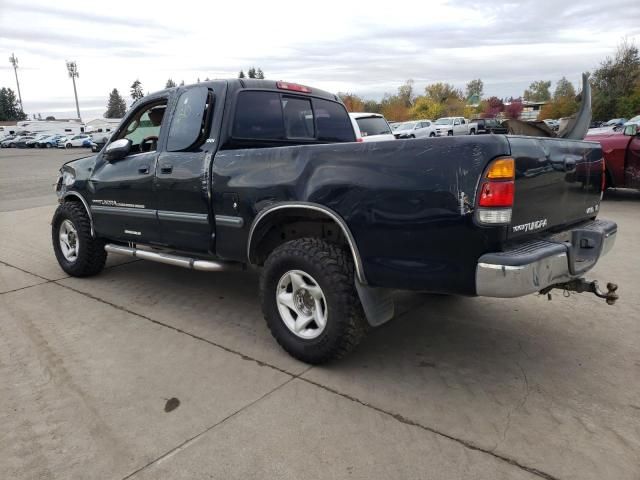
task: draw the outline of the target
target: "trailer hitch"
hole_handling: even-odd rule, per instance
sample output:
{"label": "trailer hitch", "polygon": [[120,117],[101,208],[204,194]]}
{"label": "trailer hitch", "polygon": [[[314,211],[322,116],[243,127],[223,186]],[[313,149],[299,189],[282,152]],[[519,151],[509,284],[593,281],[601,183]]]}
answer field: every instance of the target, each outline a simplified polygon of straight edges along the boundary
{"label": "trailer hitch", "polygon": [[619,297],[617,293],[618,285],[613,283],[607,283],[606,287],[608,291],[604,292],[600,289],[597,281],[588,281],[583,278],[577,278],[567,282],[555,284],[547,287],[541,290],[540,294],[546,294],[551,301],[551,290],[558,289],[565,291],[565,296],[569,296],[571,292],[581,293],[588,292],[595,294],[597,297],[605,299],[608,305],[614,305]]}

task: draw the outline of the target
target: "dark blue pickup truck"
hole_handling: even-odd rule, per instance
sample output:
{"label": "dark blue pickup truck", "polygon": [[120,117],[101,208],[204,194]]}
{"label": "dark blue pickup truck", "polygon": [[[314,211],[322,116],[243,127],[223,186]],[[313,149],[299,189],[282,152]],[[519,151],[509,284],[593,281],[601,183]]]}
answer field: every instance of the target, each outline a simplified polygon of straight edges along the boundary
{"label": "dark blue pickup truck", "polygon": [[603,184],[603,158],[599,144],[573,140],[500,135],[451,137],[357,144],[347,111],[336,95],[301,85],[263,80],[238,79],[203,83],[159,91],[136,102],[100,153],[64,164],[56,188],[60,203],[52,222],[53,249],[62,269],[74,276],[94,275],[101,271],[110,252],[211,272],[261,266],[260,296],[266,322],[279,344],[294,357],[313,364],[340,357],[355,346],[369,327],[379,325],[393,317],[393,290],[404,289],[448,294],[514,297],[557,289],[592,292],[614,302],[614,284],[605,293],[582,277],[615,243],[616,224],[597,219]]}

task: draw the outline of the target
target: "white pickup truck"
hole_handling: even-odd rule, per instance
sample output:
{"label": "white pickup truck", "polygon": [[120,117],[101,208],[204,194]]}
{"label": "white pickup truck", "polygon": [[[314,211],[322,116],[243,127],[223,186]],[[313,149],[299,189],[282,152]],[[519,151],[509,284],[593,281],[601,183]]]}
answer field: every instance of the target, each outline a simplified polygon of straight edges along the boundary
{"label": "white pickup truck", "polygon": [[477,132],[477,123],[471,122],[463,117],[441,117],[434,124],[438,136],[468,135],[475,135]]}

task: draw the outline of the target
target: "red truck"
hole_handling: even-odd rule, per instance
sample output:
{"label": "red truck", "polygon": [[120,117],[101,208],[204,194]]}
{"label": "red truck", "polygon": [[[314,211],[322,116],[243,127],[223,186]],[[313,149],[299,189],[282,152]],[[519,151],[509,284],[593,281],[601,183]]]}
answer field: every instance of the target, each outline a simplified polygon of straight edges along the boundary
{"label": "red truck", "polygon": [[640,127],[636,124],[627,124],[622,131],[618,131],[600,132],[592,135],[588,135],[584,140],[596,141],[600,143],[604,154],[606,165],[606,188],[613,187],[620,187],[640,189]]}

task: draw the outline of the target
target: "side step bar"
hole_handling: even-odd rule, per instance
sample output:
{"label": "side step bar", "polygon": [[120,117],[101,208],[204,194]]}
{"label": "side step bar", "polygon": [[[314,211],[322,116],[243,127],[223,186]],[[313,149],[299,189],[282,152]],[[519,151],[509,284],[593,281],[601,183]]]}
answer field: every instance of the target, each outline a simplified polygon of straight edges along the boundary
{"label": "side step bar", "polygon": [[109,253],[119,254],[185,268],[202,271],[213,272],[232,270],[242,270],[245,266],[240,263],[204,260],[186,257],[160,252],[155,252],[112,244],[107,244],[104,248]]}

